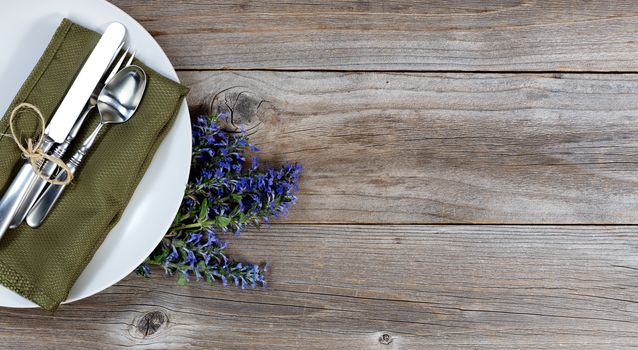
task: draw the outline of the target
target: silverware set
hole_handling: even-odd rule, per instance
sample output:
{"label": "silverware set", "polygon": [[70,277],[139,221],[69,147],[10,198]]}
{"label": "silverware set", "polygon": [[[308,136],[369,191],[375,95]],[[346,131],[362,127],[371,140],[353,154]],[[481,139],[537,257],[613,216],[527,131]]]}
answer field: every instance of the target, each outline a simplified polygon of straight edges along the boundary
{"label": "silverware set", "polygon": [[[146,86],[146,75],[142,68],[132,64],[135,55],[127,50],[120,54],[123,47],[126,30],[122,24],[115,22],[109,25],[96,46],[85,62],[45,130],[45,135],[40,147],[42,151],[62,159],[80,131],[88,115],[96,107],[100,115],[100,123],[75,152],[66,163],[69,170],[75,173],[105,125],[125,123],[134,115],[143,97]],[[14,179],[0,200],[0,239],[8,228],[15,228],[25,221],[32,227],[39,227],[50,212],[65,188],[65,185],[51,184],[36,174],[30,163],[26,162],[22,166]],[[54,163],[49,161],[38,162],[40,173],[56,180],[64,181],[69,175]]]}

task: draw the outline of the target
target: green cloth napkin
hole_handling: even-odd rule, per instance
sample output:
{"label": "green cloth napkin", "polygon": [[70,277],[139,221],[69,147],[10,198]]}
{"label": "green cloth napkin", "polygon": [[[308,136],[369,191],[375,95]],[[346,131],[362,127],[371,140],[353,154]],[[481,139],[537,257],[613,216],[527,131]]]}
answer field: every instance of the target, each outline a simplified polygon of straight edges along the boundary
{"label": "green cloth napkin", "polygon": [[[69,291],[111,229],[117,222],[151,161],[156,150],[172,126],[188,88],[164,77],[140,63],[136,63],[144,68],[148,79],[144,98],[136,114],[125,124],[105,127],[93,149],[88,154],[74,181],[68,187],[47,219],[39,229],[33,229],[24,224],[6,233],[0,241],[0,283],[46,309],[53,312],[67,297]],[[8,117],[13,108],[20,103],[29,102],[39,107],[47,120],[51,118],[77,73],[99,39],[100,35],[64,19],[60,25],[43,55],[21,88],[8,110],[0,121],[0,134],[9,134]],[[4,192],[23,161],[12,137],[0,136],[0,191]],[[16,125],[24,137],[37,135],[37,118],[30,110],[24,110],[29,116],[20,116]],[[95,112],[74,143],[79,144],[98,122],[99,118]],[[67,156],[76,150],[70,149]]]}

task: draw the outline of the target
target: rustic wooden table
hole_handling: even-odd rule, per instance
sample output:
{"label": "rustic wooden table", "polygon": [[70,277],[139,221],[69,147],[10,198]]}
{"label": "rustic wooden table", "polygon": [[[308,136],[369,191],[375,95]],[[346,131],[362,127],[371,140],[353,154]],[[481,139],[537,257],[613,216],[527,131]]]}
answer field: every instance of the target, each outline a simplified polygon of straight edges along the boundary
{"label": "rustic wooden table", "polygon": [[266,160],[276,164],[288,159],[301,162],[305,167],[299,203],[288,219],[268,229],[251,231],[234,240],[232,254],[239,259],[270,262],[269,289],[245,291],[193,283],[184,288],[158,275],[148,281],[132,275],[103,293],[61,308],[53,316],[41,310],[0,310],[0,348],[102,348],[139,346],[148,348],[271,349],[590,348],[620,348],[638,344],[638,78],[638,4],[633,1],[596,2],[548,1],[292,1],[116,0],[116,4],[142,23],[166,50],[184,82],[193,88],[188,100],[194,114],[228,110],[255,127],[254,139]]}

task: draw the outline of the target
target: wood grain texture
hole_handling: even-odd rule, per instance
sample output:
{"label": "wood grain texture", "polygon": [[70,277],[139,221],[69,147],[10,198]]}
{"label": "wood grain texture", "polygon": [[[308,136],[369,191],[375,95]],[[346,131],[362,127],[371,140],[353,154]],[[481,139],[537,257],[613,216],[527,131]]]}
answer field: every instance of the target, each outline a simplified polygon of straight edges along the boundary
{"label": "wood grain texture", "polygon": [[638,178],[636,174],[638,147],[638,80],[636,75],[526,74],[416,74],[281,72],[181,72],[179,77],[193,89],[188,100],[195,113],[234,111],[234,117],[251,116],[252,140],[263,150],[262,159],[275,165],[288,159],[305,165],[299,204],[291,214],[288,222],[305,223],[556,223],[638,224]]}
{"label": "wood grain texture", "polygon": [[[263,161],[278,165],[288,159],[304,164],[299,203],[284,223],[234,239],[229,255],[237,260],[270,263],[269,288],[243,291],[195,283],[180,288],[159,273],[148,281],[133,275],[96,296],[62,307],[53,316],[41,310],[0,309],[0,348],[7,349],[53,348],[58,349],[134,348],[153,349],[455,349],[625,349],[638,345],[638,227],[618,224],[638,224],[638,159],[638,75],[625,73],[638,72],[638,5],[633,1],[586,2],[566,1],[409,1],[346,1],[110,0],[143,24],[162,46],[192,92],[189,98],[192,114],[230,111],[229,130],[245,124],[260,149]],[[477,223],[493,225],[430,225],[441,223]]]}
{"label": "wood grain texture", "polygon": [[499,1],[321,1],[235,1],[115,0],[115,4],[133,16],[155,37],[178,69],[285,69],[438,71],[442,70],[483,71],[523,70],[537,71],[637,71],[638,33],[638,6],[633,0],[592,2],[503,0]]}
{"label": "wood grain texture", "polygon": [[[238,258],[269,261],[272,266],[269,289],[245,291],[193,283],[186,287],[176,287],[173,280],[157,276],[148,281],[131,276],[108,290],[90,298],[61,308],[53,317],[40,310],[0,310],[0,336],[3,348],[31,348],[40,346],[87,349],[137,346],[141,348],[181,349],[186,348],[219,349],[496,349],[504,348],[533,349],[561,348],[572,349],[628,348],[638,342],[638,233],[636,227],[416,226],[276,225],[270,229],[245,233],[233,245],[233,255]],[[148,313],[157,326],[153,334],[145,336],[146,328],[137,328]]]}

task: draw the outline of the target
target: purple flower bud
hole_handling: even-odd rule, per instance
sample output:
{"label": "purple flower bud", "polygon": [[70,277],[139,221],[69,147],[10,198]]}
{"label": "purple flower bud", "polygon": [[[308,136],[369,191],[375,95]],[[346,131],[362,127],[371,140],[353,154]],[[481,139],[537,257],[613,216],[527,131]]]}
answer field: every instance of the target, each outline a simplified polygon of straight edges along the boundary
{"label": "purple flower bud", "polygon": [[188,244],[198,243],[202,236],[200,233],[192,233],[189,235],[189,239],[185,242]]}
{"label": "purple flower bud", "polygon": [[[253,158],[249,169],[243,154],[247,148],[254,154],[261,150],[249,143],[245,133],[226,134],[216,121],[231,117],[229,113],[217,117],[200,116],[194,120],[192,130],[193,156],[189,181],[181,207],[171,230],[172,238],[165,238],[162,243],[147,261],[151,264],[162,266],[167,274],[180,273],[187,279],[191,273],[199,280],[204,277],[211,281],[219,278],[226,287],[229,278],[233,278],[233,282],[245,288],[249,285],[253,287],[258,283],[265,287],[264,273],[268,272],[268,265],[261,269],[258,265],[237,263],[227,258],[224,252],[229,243],[220,241],[214,231],[215,227],[221,229],[222,234],[232,230],[237,236],[246,225],[262,222],[267,226],[270,218],[284,216],[297,199],[294,193],[298,191],[298,182],[302,169],[301,165],[288,163],[278,168],[267,167],[260,169],[257,157]],[[143,274],[151,272],[147,265],[141,265],[137,272]]]}

